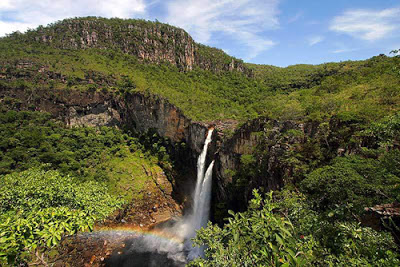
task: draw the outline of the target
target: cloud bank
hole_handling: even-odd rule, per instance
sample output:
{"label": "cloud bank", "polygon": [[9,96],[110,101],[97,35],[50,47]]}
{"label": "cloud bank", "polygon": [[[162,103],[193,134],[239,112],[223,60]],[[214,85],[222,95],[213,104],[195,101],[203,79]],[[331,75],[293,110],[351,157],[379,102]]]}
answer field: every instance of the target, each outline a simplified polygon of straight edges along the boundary
{"label": "cloud bank", "polygon": [[38,1],[26,0],[0,0],[0,37],[17,30],[24,31],[29,28],[34,28],[40,25],[46,25],[55,21],[71,17],[86,16],[119,17],[122,18],[130,18],[137,15],[145,15],[146,9],[146,4],[144,0],[42,0]]}
{"label": "cloud bank", "polygon": [[195,40],[201,43],[210,43],[216,35],[222,34],[226,34],[246,47],[248,51],[248,59],[253,58],[262,52],[270,48],[277,43],[265,37],[263,33],[267,30],[276,29],[279,27],[278,15],[279,13],[278,8],[279,0],[178,0],[174,0],[167,3],[167,14],[166,21],[171,24],[184,28],[193,36]]}
{"label": "cloud bank", "polygon": [[339,16],[334,17],[330,26],[330,30],[340,33],[346,34],[362,40],[375,41],[390,36],[390,34],[399,29],[400,24],[400,8],[388,8],[390,9],[376,10],[368,10],[364,9],[350,10],[346,11]]}
{"label": "cloud bank", "polygon": [[313,46],[323,41],[324,39],[324,37],[322,36],[312,36],[314,37],[310,37],[308,40],[308,42],[309,46]]}

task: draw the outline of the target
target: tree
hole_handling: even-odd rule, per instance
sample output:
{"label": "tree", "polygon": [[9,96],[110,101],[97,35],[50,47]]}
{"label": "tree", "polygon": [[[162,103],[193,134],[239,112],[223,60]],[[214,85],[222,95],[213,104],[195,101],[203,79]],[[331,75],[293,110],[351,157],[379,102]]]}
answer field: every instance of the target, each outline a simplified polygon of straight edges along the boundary
{"label": "tree", "polygon": [[247,212],[239,213],[229,212],[232,216],[222,228],[217,225],[212,225],[210,222],[206,229],[201,229],[194,240],[196,245],[206,245],[205,259],[198,259],[190,264],[193,266],[300,266],[306,264],[307,259],[310,255],[309,247],[312,246],[312,240],[305,240],[295,234],[294,228],[290,221],[273,212],[278,207],[272,200],[272,192],[266,195],[264,200],[256,189],[252,192],[254,197],[250,202],[250,206]]}

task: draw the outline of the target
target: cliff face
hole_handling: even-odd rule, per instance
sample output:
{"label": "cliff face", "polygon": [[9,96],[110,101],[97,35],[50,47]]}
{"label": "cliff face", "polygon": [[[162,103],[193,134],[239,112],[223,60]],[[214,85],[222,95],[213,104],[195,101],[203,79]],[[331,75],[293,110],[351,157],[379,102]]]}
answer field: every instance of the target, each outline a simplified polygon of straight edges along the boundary
{"label": "cliff face", "polygon": [[[0,90],[0,99],[10,98],[19,99],[18,109],[28,109],[34,106],[36,110],[51,112],[55,118],[63,121],[69,126],[124,126],[141,133],[153,130],[163,137],[167,138],[174,144],[185,142],[190,152],[181,162],[191,169],[195,170],[197,158],[203,148],[206,135],[209,127],[216,127],[209,149],[208,162],[215,158],[213,195],[215,203],[222,202],[226,203],[231,207],[242,201],[241,205],[245,205],[253,188],[278,189],[284,185],[285,174],[293,170],[279,161],[279,157],[290,149],[291,144],[304,142],[303,138],[282,138],[282,133],[291,129],[299,131],[309,136],[314,135],[309,126],[300,125],[288,122],[282,123],[265,119],[260,119],[248,122],[235,131],[234,135],[229,138],[223,136],[221,129],[225,126],[223,122],[218,122],[211,124],[205,124],[191,121],[177,108],[166,100],[158,97],[136,93],[117,97],[111,94],[96,92],[58,91],[39,90],[34,93],[37,97],[33,98],[23,90]],[[261,174],[251,179],[239,196],[229,190],[233,183],[230,171],[241,171],[241,156],[254,153],[257,146],[264,145],[268,141],[267,147],[268,156],[261,159],[262,170]],[[177,185],[181,191],[185,186]],[[195,179],[194,173],[190,179]]]}
{"label": "cliff face", "polygon": [[196,43],[189,34],[182,29],[158,22],[153,22],[141,20],[103,19],[104,18],[86,17],[88,18],[70,19],[61,21],[47,27],[41,27],[36,30],[23,35],[12,35],[11,38],[20,38],[25,41],[30,42],[37,42],[49,45],[56,48],[67,49],[85,49],[89,48],[108,49],[117,49],[129,54],[137,56],[139,59],[153,63],[169,62],[170,64],[175,65],[182,70],[189,71],[196,67],[217,72],[222,71],[237,71],[250,73],[244,66],[242,61],[227,55],[221,50],[202,45]]}
{"label": "cliff face", "polygon": [[140,133],[144,133],[152,129],[161,136],[169,139],[174,143],[185,142],[194,153],[194,158],[201,152],[208,129],[207,125],[197,122],[193,122],[183,115],[181,111],[166,100],[152,95],[146,96],[140,93],[128,94],[124,96],[116,96],[112,93],[90,92],[80,92],[73,90],[58,90],[38,89],[32,94],[22,89],[10,91],[8,88],[0,88],[0,98],[5,104],[12,99],[12,103],[7,103],[20,110],[32,110],[49,112],[57,119],[63,121],[68,127],[81,126],[124,126]]}
{"label": "cliff face", "polygon": [[201,152],[204,141],[207,131],[207,126],[201,123],[193,122],[183,115],[183,114],[178,108],[171,104],[167,100],[153,96],[146,96],[139,93],[126,95],[124,101],[120,101],[118,109],[122,115],[122,123],[138,132],[145,132],[151,130],[153,130],[163,137],[170,139],[173,143],[184,142],[188,145],[191,150],[198,154]]}
{"label": "cliff face", "polygon": [[[306,143],[310,139],[315,137],[318,133],[317,125],[311,123],[305,124],[300,124],[289,121],[281,122],[265,118],[261,118],[247,122],[235,131],[234,135],[223,142],[218,151],[215,171],[218,191],[214,196],[218,201],[227,203],[231,207],[242,209],[250,199],[252,190],[256,188],[263,188],[268,191],[281,189],[286,183],[287,177],[291,177],[295,167],[285,161],[285,157],[291,153],[296,152],[302,144]],[[246,173],[241,158],[246,155],[250,155],[254,160],[253,164],[257,165],[258,173],[250,175],[245,185],[234,191],[237,182],[231,177],[236,173]]]}

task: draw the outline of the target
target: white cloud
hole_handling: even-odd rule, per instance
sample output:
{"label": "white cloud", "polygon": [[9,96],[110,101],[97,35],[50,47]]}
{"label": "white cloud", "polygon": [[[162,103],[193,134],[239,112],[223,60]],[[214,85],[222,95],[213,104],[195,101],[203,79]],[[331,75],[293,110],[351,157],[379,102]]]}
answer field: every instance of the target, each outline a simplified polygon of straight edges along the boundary
{"label": "white cloud", "polygon": [[[38,1],[26,0],[1,0],[0,5],[0,18],[0,36],[10,33],[17,30],[24,31],[28,28],[33,28],[39,25],[46,25],[55,21],[70,17],[87,16],[117,17],[124,18],[131,18],[137,15],[144,15],[146,11],[146,5],[144,0],[42,0]],[[11,20],[4,20],[9,17]]]}
{"label": "white cloud", "polygon": [[290,24],[295,22],[302,18],[304,16],[304,12],[302,11],[300,11],[295,14],[295,15],[288,19],[287,23]]}
{"label": "white cloud", "polygon": [[330,29],[337,32],[347,34],[360,39],[371,41],[378,40],[389,36],[394,31],[398,29],[400,25],[400,8],[388,8],[390,9],[376,10],[369,10],[365,9],[349,10],[345,12],[341,15],[334,18],[330,25]]}
{"label": "white cloud", "polygon": [[357,51],[357,49],[349,49],[343,48],[345,49],[337,49],[332,51],[332,53],[338,54],[339,53],[346,53],[350,52]]}
{"label": "white cloud", "polygon": [[29,28],[33,28],[38,25],[36,25],[28,23],[10,22],[6,22],[0,21],[0,37],[3,36],[4,36],[9,33],[11,33],[16,31],[20,31],[22,32]]}
{"label": "white cloud", "polygon": [[0,3],[0,10],[3,9],[9,9],[13,7],[12,2],[11,0],[2,0]]}
{"label": "white cloud", "polygon": [[324,39],[324,37],[322,36],[315,36],[308,38],[307,42],[308,41],[309,46],[313,46],[323,41]]}
{"label": "white cloud", "polygon": [[279,0],[171,0],[167,5],[167,22],[185,29],[193,36],[196,41],[208,44],[212,41],[214,34],[227,34],[242,44],[244,44],[250,52],[248,54],[248,59],[253,58],[261,52],[266,50],[275,45],[275,42],[262,36],[262,33],[267,30],[279,28],[278,15],[278,8]]}

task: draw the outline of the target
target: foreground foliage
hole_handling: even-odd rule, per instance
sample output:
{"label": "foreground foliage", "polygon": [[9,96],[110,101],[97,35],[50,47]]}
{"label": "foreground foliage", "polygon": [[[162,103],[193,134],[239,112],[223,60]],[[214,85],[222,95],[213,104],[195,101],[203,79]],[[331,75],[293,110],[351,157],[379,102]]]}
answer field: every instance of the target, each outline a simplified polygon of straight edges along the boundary
{"label": "foreground foliage", "polygon": [[104,218],[123,203],[109,194],[104,184],[93,182],[86,182],[82,183],[71,177],[62,175],[56,171],[34,168],[23,172],[6,175],[1,178],[0,189],[2,193],[0,197],[0,260],[3,264],[17,262],[27,257],[32,250],[40,251],[57,245],[63,235],[76,233],[80,231],[91,230],[95,221]]}
{"label": "foreground foliage", "polygon": [[206,254],[206,259],[199,259],[191,264],[193,265],[220,266],[275,266],[304,265],[311,248],[313,240],[305,240],[296,235],[295,230],[290,221],[272,212],[277,206],[272,200],[272,191],[264,200],[256,190],[253,193],[254,197],[250,203],[249,210],[243,213],[236,213],[231,212],[232,218],[228,218],[228,223],[221,228],[216,225],[209,224],[207,228],[199,231],[195,240],[196,245],[207,245]]}
{"label": "foreground foliage", "polygon": [[330,221],[321,216],[310,207],[304,195],[287,190],[277,194],[281,196],[278,202],[272,198],[272,191],[263,199],[257,191],[253,192],[254,197],[250,203],[248,211],[240,213],[229,212],[232,216],[223,227],[209,223],[208,228],[199,230],[194,242],[197,246],[206,245],[205,259],[198,259],[190,264],[193,266],[396,266],[400,264],[399,255],[396,251],[396,246],[390,233],[376,231],[367,227],[362,227],[359,223],[343,220]]}

